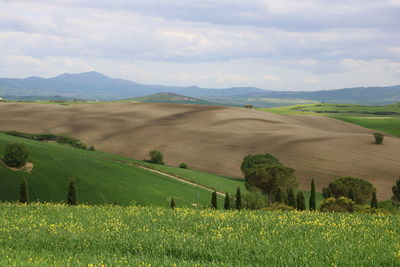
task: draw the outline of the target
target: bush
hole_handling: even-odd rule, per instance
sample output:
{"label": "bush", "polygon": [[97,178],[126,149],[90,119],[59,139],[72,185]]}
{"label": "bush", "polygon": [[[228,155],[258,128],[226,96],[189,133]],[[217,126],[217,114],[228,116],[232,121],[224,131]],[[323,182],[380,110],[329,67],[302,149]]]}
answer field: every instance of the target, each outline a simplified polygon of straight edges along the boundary
{"label": "bush", "polygon": [[373,133],[374,138],[375,140],[375,144],[380,144],[382,143],[384,139],[384,135],[381,133],[375,132],[377,133]]}
{"label": "bush", "polygon": [[376,190],[373,185],[369,182],[365,180],[358,178],[348,176],[346,177],[342,177],[330,183],[327,188],[323,188],[322,192],[324,197],[327,198],[332,197],[336,198],[343,197],[348,197],[350,192],[352,191],[354,196],[354,202],[361,205],[365,203],[371,201],[372,195]]}
{"label": "bush", "polygon": [[5,164],[11,167],[19,168],[25,165],[29,156],[29,152],[25,145],[24,144],[12,143],[14,144],[9,144],[5,147],[5,151],[4,158],[3,160]]}
{"label": "bush", "polygon": [[179,168],[187,169],[187,164],[185,163],[181,163],[179,166]]}
{"label": "bush", "polygon": [[256,210],[261,209],[267,206],[267,203],[265,195],[264,195],[259,192],[255,192],[253,193],[249,193],[245,195],[244,194],[243,202],[243,206],[245,209],[249,209]]}
{"label": "bush", "polygon": [[152,152],[151,150],[149,154],[150,156],[150,163],[157,164],[162,164],[162,165],[164,164],[163,159],[163,155],[160,151],[154,150]]}
{"label": "bush", "polygon": [[321,204],[320,211],[325,212],[353,212],[355,208],[354,202],[350,199],[346,197],[332,198],[332,197],[324,200]]}
{"label": "bush", "polygon": [[95,151],[95,147],[94,146],[90,146],[88,150],[91,151]]}
{"label": "bush", "polygon": [[295,209],[293,207],[286,205],[282,203],[274,203],[269,206],[265,208],[262,208],[263,211],[294,211]]}

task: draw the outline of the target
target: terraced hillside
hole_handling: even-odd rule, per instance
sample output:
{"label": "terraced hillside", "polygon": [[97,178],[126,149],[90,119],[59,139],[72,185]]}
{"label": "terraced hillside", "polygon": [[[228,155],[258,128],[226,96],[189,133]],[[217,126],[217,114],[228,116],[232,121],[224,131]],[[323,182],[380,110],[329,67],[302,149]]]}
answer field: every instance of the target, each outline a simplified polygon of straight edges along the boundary
{"label": "terraced hillside", "polygon": [[165,153],[165,162],[175,166],[184,161],[195,169],[230,176],[241,177],[240,164],[245,155],[257,153],[273,153],[285,164],[295,169],[302,189],[308,190],[311,178],[315,178],[316,184],[319,189],[334,178],[343,175],[351,175],[371,180],[378,189],[378,197],[387,199],[391,194],[391,187],[400,172],[400,138],[386,137],[384,145],[378,146],[373,144],[370,130],[348,123],[330,118],[313,116],[292,116],[275,114],[240,108],[213,106],[150,103],[118,103],[70,106],[8,103],[0,103],[0,130],[13,130],[38,133],[43,132],[68,134],[84,141],[90,145],[95,145],[99,150],[139,159],[145,158],[150,150],[156,149]]}

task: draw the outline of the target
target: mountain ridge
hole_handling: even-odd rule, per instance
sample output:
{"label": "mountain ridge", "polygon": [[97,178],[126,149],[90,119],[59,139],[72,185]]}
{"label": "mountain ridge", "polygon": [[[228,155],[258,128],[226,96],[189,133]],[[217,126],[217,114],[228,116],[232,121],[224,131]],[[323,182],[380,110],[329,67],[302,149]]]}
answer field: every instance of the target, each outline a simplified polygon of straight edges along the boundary
{"label": "mountain ridge", "polygon": [[[111,78],[98,72],[93,71],[75,74],[64,73],[50,78],[44,78],[33,76],[26,78],[0,78],[0,96],[56,96],[89,99],[112,100],[116,100],[170,92],[190,97],[194,97],[222,104],[238,103],[243,104],[250,103],[249,98],[303,99],[323,102],[338,103],[380,105],[400,102],[400,85],[377,87],[360,87],[314,91],[277,91],[262,89],[255,87],[235,87],[218,89],[212,88],[202,88],[194,85],[190,86],[182,86],[160,85],[143,84],[128,80]],[[242,100],[236,101],[238,97]]]}

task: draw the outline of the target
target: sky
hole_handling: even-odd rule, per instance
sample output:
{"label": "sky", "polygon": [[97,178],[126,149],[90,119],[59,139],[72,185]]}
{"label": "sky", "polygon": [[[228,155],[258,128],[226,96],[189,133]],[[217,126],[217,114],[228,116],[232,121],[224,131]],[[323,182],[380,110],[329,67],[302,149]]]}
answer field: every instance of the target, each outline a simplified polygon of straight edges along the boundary
{"label": "sky", "polygon": [[240,86],[252,86],[272,90],[320,90],[364,86],[383,86],[400,84],[400,0],[241,0],[141,0],[51,0],[0,0],[0,77],[27,77],[31,76],[50,77],[65,73],[77,73],[89,71],[97,71],[111,77],[126,79],[142,83],[187,86],[194,85],[211,88],[222,88]]}

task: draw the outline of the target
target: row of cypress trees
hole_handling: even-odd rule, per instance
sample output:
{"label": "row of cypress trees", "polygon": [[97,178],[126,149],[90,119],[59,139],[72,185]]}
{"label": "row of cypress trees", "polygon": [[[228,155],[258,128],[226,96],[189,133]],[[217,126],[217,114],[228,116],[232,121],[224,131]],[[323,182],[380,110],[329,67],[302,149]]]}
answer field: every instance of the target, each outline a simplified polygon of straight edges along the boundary
{"label": "row of cypress trees", "polygon": [[[68,184],[68,189],[66,203],[70,205],[77,205],[77,195],[76,184],[74,179],[71,179]],[[24,204],[28,204],[29,202],[28,189],[28,185],[27,181],[24,177],[21,181],[19,189],[19,202]]]}

